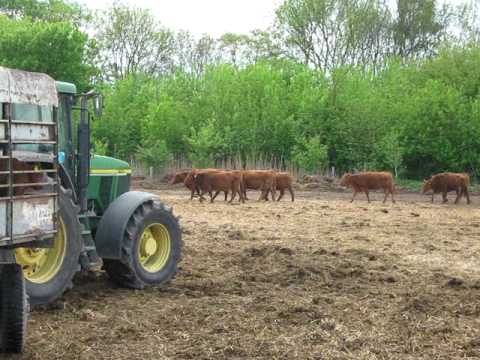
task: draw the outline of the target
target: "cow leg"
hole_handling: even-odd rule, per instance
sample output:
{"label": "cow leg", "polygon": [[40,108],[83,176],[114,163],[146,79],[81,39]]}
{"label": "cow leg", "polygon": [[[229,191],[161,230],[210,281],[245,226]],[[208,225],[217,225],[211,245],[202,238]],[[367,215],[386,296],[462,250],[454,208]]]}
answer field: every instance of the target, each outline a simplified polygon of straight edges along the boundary
{"label": "cow leg", "polygon": [[462,189],[458,189],[457,187],[456,191],[456,195],[455,204],[458,204],[462,196],[463,189],[462,191]]}
{"label": "cow leg", "polygon": [[261,193],[259,198],[258,201],[264,200],[265,196],[269,195],[267,194],[269,193],[266,193],[265,189],[261,189]]}
{"label": "cow leg", "polygon": [[392,203],[396,203],[395,199],[394,198],[394,191],[393,190],[389,191],[391,192],[392,202]]}
{"label": "cow leg", "polygon": [[447,192],[444,192],[442,193],[443,203],[447,203],[448,201],[447,196]]}
{"label": "cow leg", "polygon": [[464,193],[465,195],[467,200],[467,204],[470,204],[471,203],[469,195],[468,188],[466,188],[464,189]]}
{"label": "cow leg", "polygon": [[190,188],[191,192],[191,196],[190,200],[193,200],[196,190],[196,189],[193,185],[191,189]]}
{"label": "cow leg", "polygon": [[232,188],[232,195],[230,200],[229,203],[232,203],[236,196],[237,192],[238,191],[234,188]]}
{"label": "cow leg", "polygon": [[434,203],[434,193],[432,193],[431,199],[431,203]]}
{"label": "cow leg", "polygon": [[269,201],[269,198],[268,198],[270,190],[267,189],[265,195],[264,199],[262,200]]}
{"label": "cow leg", "polygon": [[351,204],[354,200],[357,194],[357,192],[354,188],[353,193],[353,195],[351,201],[350,200]]}
{"label": "cow leg", "polygon": [[288,189],[290,193],[291,197],[291,201],[294,202],[294,192],[292,186],[288,186]]}
{"label": "cow leg", "polygon": [[235,185],[235,183],[232,187],[231,192],[232,190],[232,197],[230,201],[230,203],[233,201],[237,194],[238,193],[239,198],[239,202],[244,203],[243,188],[241,184]]}
{"label": "cow leg", "polygon": [[241,188],[242,187],[237,188],[233,187],[235,188],[232,188],[232,198],[230,202],[232,202],[237,193],[238,193],[239,197],[239,202],[244,203],[244,199],[243,192]]}
{"label": "cow leg", "polygon": [[[276,188],[272,186],[270,189],[272,198],[272,201],[275,201],[276,199]],[[279,198],[278,200],[280,200]]]}
{"label": "cow leg", "polygon": [[202,202],[206,199],[202,196],[205,194],[205,190],[204,192],[203,189],[199,196],[199,201]]}
{"label": "cow leg", "polygon": [[214,195],[213,198],[214,201],[218,195],[220,192],[221,191],[217,190]]}
{"label": "cow leg", "polygon": [[225,198],[224,201],[227,201],[228,199],[228,191],[225,191],[224,194],[225,194]]}
{"label": "cow leg", "polygon": [[[386,201],[390,192],[386,189],[384,191],[384,198],[383,203],[386,203]],[[392,194],[392,200],[393,198],[393,192]]]}
{"label": "cow leg", "polygon": [[280,194],[277,200],[278,201],[280,201],[284,195],[285,191],[284,189],[280,189],[279,192],[280,190]]}
{"label": "cow leg", "polygon": [[367,190],[366,189],[365,193],[369,204],[371,202],[369,196],[369,191]]}

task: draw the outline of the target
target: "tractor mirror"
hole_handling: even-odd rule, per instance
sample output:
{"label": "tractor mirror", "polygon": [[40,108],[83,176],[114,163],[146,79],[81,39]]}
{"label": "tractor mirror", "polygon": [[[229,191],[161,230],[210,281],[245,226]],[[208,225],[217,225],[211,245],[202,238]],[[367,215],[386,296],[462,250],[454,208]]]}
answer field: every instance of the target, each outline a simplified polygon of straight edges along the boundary
{"label": "tractor mirror", "polygon": [[101,117],[103,110],[103,98],[101,94],[97,94],[93,99],[93,103],[95,115],[97,117]]}

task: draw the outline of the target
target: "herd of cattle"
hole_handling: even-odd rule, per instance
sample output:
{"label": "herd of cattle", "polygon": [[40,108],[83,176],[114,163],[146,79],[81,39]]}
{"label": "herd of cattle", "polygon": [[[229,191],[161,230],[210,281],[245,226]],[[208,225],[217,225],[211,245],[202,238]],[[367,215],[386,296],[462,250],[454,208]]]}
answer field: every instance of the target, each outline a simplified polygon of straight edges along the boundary
{"label": "herd of cattle", "polygon": [[[294,201],[293,180],[292,176],[288,173],[268,170],[248,170],[242,171],[236,170],[232,171],[217,169],[195,169],[176,173],[171,180],[169,184],[175,184],[182,183],[191,191],[191,200],[197,194],[202,202],[204,199],[203,194],[208,193],[212,203],[220,192],[224,192],[226,201],[229,191],[231,195],[230,203],[234,200],[237,194],[239,195],[239,201],[244,202],[248,200],[246,191],[250,189],[262,191],[259,200],[268,200],[269,193],[273,201],[280,201],[287,189],[291,196],[291,200]],[[276,193],[278,190],[280,194],[276,200]]]}
{"label": "herd of cattle", "polygon": [[[368,202],[370,202],[369,193],[370,190],[383,190],[385,194],[383,202],[385,203],[390,194],[394,204],[395,202],[394,196],[395,190],[395,186],[394,179],[391,173],[387,172],[364,172],[356,174],[345,173],[340,182],[340,185],[353,188],[353,196],[351,202],[353,202],[358,192],[365,192]],[[469,205],[470,203],[470,198],[468,190],[470,183],[469,175],[465,173],[441,173],[432,176],[429,180],[424,180],[421,193],[425,194],[431,191],[431,202],[433,203],[435,194],[442,193],[443,203],[448,202],[447,195],[448,192],[455,191],[457,196],[455,202],[457,204],[463,195],[465,196]]]}
{"label": "herd of cattle", "polygon": [[[261,190],[259,200],[268,200],[270,194],[273,201],[280,201],[288,189],[291,196],[291,201],[294,201],[293,178],[289,173],[269,170],[247,170],[243,171],[237,170],[232,171],[217,169],[194,169],[186,171],[177,172],[171,179],[170,184],[182,183],[191,191],[191,200],[197,195],[201,201],[205,200],[204,195],[208,193],[212,203],[220,192],[224,192],[226,202],[229,193],[231,193],[230,203],[234,200],[237,194],[241,202],[247,201],[247,190]],[[344,174],[340,181],[341,187],[351,187],[353,191],[352,203],[359,192],[365,192],[368,202],[370,202],[369,191],[374,190],[384,190],[384,204],[390,194],[393,204],[394,202],[395,185],[394,178],[390,172],[361,172],[353,174],[349,173]],[[447,192],[455,191],[457,196],[455,201],[456,205],[464,195],[470,205],[470,198],[468,188],[470,184],[469,175],[464,173],[441,173],[433,176],[428,180],[424,180],[422,190],[424,194],[431,192],[431,200],[433,204],[435,194],[441,193],[444,203],[448,201]],[[276,200],[276,192],[279,191],[280,195]]]}

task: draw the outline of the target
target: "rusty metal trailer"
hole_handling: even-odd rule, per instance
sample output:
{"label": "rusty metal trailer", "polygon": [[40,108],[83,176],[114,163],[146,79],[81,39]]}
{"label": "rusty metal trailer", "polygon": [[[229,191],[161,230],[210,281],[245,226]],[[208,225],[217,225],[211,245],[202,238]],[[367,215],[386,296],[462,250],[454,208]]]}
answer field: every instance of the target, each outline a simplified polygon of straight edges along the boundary
{"label": "rusty metal trailer", "polygon": [[[57,198],[59,193],[58,166],[58,130],[57,117],[58,101],[55,81],[47,75],[8,69],[0,67],[0,350],[6,352],[21,352],[24,346],[28,309],[28,304],[22,267],[17,264],[14,251],[19,247],[33,251],[49,246],[49,242],[53,241],[57,230],[56,214],[58,210]],[[32,120],[26,116],[32,111],[42,111],[41,115]]]}

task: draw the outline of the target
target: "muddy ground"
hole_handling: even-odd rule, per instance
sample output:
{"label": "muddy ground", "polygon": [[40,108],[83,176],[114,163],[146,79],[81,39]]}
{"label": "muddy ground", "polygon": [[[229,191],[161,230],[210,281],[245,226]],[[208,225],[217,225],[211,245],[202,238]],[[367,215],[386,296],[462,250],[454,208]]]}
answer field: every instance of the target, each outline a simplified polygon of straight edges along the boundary
{"label": "muddy ground", "polygon": [[15,359],[268,359],[480,359],[480,197],[473,197],[473,205],[430,204],[427,197],[409,194],[400,195],[396,205],[380,203],[381,194],[374,195],[376,201],[369,205],[361,195],[353,204],[349,203],[350,193],[301,192],[294,203],[287,200],[274,204],[251,201],[244,205],[229,205],[221,201],[211,204],[188,201],[186,192],[180,187],[156,191],[181,217],[185,244],[184,257],[178,277],[168,286],[140,291],[125,290],[113,286],[103,273],[80,277],[72,291],[65,295],[57,309],[36,310],[31,315],[26,354]]}

